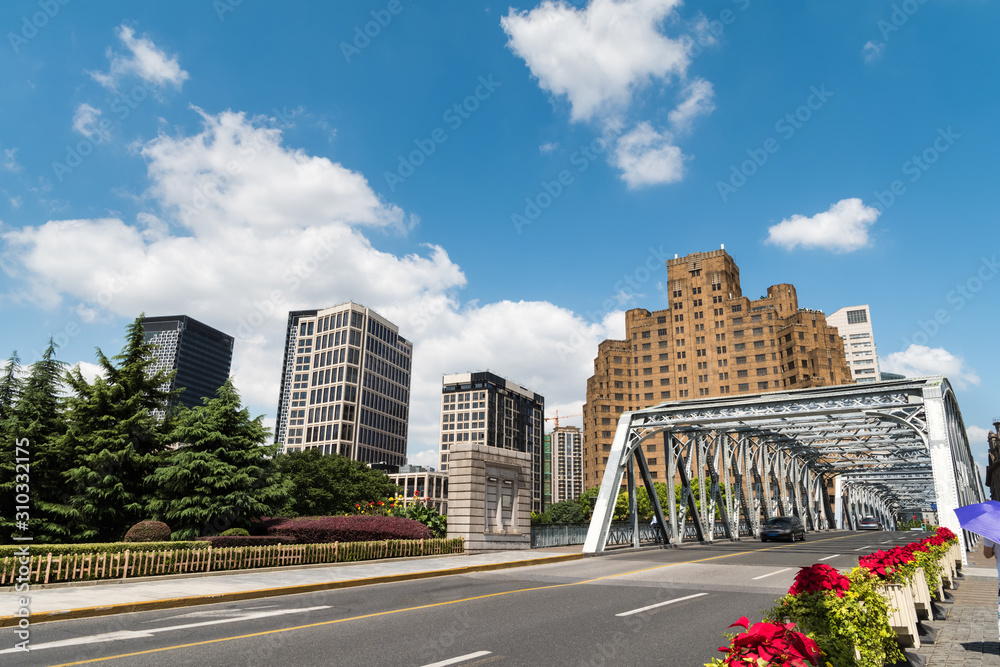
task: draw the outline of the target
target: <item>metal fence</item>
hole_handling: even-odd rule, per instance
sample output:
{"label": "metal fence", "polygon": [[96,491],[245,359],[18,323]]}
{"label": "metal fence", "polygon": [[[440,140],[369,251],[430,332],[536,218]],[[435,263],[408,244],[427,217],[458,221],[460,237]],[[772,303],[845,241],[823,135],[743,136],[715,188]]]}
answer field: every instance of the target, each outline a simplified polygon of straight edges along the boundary
{"label": "metal fence", "polygon": [[[531,526],[531,548],[539,548],[584,544],[590,524],[543,524]],[[608,536],[607,545],[631,544],[632,539],[632,526],[626,522],[616,522],[611,525]],[[654,527],[645,522],[639,522],[639,542],[654,542],[657,538],[657,532]],[[697,540],[697,534],[693,523],[686,523],[683,538],[684,542]],[[714,539],[725,538],[725,527],[721,521],[716,521],[714,528]],[[747,521],[741,521],[739,525],[739,536],[753,535]]]}

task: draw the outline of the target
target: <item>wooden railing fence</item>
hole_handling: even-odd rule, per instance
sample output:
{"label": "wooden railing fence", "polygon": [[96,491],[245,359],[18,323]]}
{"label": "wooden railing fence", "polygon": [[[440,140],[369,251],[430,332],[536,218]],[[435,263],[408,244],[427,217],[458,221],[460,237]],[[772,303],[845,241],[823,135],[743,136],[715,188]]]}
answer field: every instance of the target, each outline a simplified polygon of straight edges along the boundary
{"label": "wooden railing fence", "polygon": [[151,551],[126,551],[118,553],[83,553],[54,555],[43,551],[44,547],[32,547],[26,564],[21,563],[19,557],[10,556],[0,559],[0,585],[12,585],[15,581],[35,584],[100,579],[122,579],[158,575],[260,568],[292,565],[334,563],[399,557],[462,553],[465,545],[461,539],[426,539],[422,540],[397,540],[299,545],[273,545]]}

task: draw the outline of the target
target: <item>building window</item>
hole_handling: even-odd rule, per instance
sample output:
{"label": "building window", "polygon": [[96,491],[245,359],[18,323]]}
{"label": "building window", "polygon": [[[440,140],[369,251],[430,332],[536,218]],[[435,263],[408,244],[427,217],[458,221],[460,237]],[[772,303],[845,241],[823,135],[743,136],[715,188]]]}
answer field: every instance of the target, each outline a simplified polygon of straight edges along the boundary
{"label": "building window", "polygon": [[847,320],[848,324],[859,324],[868,322],[867,314],[865,310],[853,310],[847,312]]}

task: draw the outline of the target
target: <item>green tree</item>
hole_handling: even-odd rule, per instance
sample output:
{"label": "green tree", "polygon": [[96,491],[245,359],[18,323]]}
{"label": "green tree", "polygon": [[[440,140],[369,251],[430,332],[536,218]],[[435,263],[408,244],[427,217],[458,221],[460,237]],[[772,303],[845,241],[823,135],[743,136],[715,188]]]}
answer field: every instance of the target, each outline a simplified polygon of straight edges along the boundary
{"label": "green tree", "polygon": [[552,523],[563,524],[575,524],[585,522],[586,518],[582,508],[578,502],[566,500],[555,504],[547,511]]}
{"label": "green tree", "polygon": [[9,542],[11,537],[10,532],[15,516],[15,506],[16,444],[18,437],[15,415],[15,409],[21,395],[22,387],[20,360],[15,350],[10,356],[4,368],[3,376],[0,380],[0,541]]}
{"label": "green tree", "polygon": [[[21,372],[20,359],[15,350],[8,359],[3,372],[3,376],[0,380],[0,429],[7,429],[6,422],[12,415],[21,393],[22,382],[20,376]],[[0,431],[6,439],[8,431],[4,430]]]}
{"label": "green tree", "polygon": [[72,536],[79,541],[116,541],[121,539],[130,526],[147,517],[147,506],[150,499],[147,480],[159,463],[159,455],[165,448],[170,427],[169,401],[180,392],[164,390],[174,374],[164,371],[152,372],[154,345],[145,341],[141,316],[127,327],[126,343],[121,353],[109,360],[99,348],[96,355],[102,374],[90,384],[77,367],[64,377],[75,394],[68,399],[67,431],[60,445],[74,463],[67,472],[76,525]]}
{"label": "green tree", "polygon": [[370,468],[363,463],[340,455],[323,455],[317,448],[300,452],[292,452],[278,456],[276,460],[278,470],[290,480],[291,486],[288,499],[279,513],[284,516],[313,516],[342,514],[353,512],[356,504],[379,500],[393,496],[398,492],[398,488],[384,472]]}
{"label": "green tree", "polygon": [[[26,449],[29,468],[30,510],[29,532],[35,542],[65,542],[69,536],[69,526],[72,513],[67,503],[64,472],[68,457],[62,446],[62,435],[66,432],[61,378],[65,364],[55,358],[55,344],[51,339],[40,360],[32,364],[29,375],[23,382],[18,400],[7,422],[14,439],[27,441]],[[0,486],[0,494],[12,498],[19,487],[8,482],[17,482],[16,475],[9,478],[5,473],[3,482]],[[2,523],[5,535],[18,515],[4,512]]]}
{"label": "green tree", "polygon": [[[577,502],[581,504],[584,511],[586,521],[591,518],[600,490],[600,486],[595,486],[584,490]],[[621,491],[616,499],[614,515],[613,518],[617,521],[623,520],[628,517],[628,501],[626,491]]]}
{"label": "green tree", "polygon": [[152,496],[148,508],[153,519],[162,521],[171,527],[173,540],[187,540],[202,535],[213,535],[230,528],[248,528],[252,520],[273,514],[286,502],[290,485],[277,473],[273,459],[279,445],[265,445],[270,430],[263,426],[261,416],[251,419],[249,411],[241,406],[240,396],[230,380],[218,390],[215,398],[203,400],[205,405],[179,411],[169,440],[177,446],[162,457],[160,464],[148,479]]}

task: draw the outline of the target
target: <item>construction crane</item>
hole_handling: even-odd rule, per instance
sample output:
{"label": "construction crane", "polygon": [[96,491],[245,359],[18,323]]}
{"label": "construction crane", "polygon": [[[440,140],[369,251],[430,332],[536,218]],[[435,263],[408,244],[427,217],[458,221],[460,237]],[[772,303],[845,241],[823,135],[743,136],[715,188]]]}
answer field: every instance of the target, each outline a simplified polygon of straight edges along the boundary
{"label": "construction crane", "polygon": [[[554,417],[549,417],[545,418],[545,421],[555,421],[555,428],[559,428],[559,421],[560,417],[558,409],[556,409]],[[562,418],[583,417],[582,413],[577,414],[563,415]]]}

